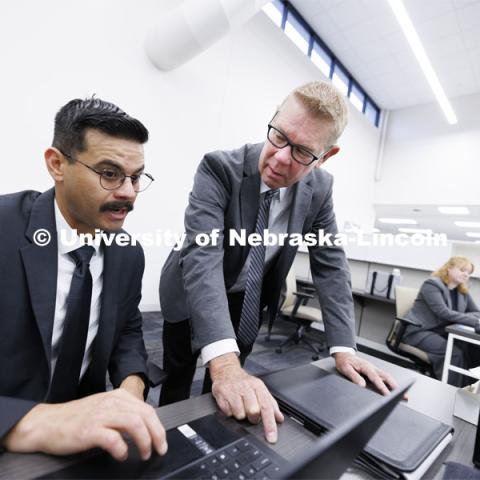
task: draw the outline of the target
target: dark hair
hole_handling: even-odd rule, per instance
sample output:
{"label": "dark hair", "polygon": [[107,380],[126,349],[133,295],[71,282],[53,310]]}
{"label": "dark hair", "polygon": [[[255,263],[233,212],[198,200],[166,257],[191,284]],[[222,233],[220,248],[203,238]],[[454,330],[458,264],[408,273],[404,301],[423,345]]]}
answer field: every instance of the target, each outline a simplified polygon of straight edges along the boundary
{"label": "dark hair", "polygon": [[130,116],[114,104],[94,97],[82,100],[78,99],[72,100],[62,107],[55,116],[54,135],[52,145],[68,155],[85,150],[85,130],[90,129],[95,129],[112,136],[135,141],[141,144],[147,143],[149,133],[145,126],[138,120]]}

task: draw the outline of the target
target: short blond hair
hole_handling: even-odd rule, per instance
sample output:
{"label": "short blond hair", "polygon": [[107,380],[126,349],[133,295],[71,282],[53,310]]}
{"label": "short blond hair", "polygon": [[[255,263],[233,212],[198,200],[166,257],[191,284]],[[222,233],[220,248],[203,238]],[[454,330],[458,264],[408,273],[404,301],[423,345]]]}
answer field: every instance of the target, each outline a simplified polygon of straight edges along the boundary
{"label": "short blond hair", "polygon": [[[432,273],[432,276],[440,278],[447,286],[448,284],[449,280],[448,269],[456,267],[460,268],[469,265],[471,268],[471,274],[474,270],[474,265],[467,257],[461,256],[453,256],[443,265],[439,269]],[[457,289],[460,293],[465,294],[468,292],[467,284],[463,283],[458,285]]]}
{"label": "short blond hair", "polygon": [[313,81],[296,88],[286,97],[279,108],[279,111],[286,102],[292,96],[296,98],[315,116],[327,118],[332,122],[333,126],[331,135],[329,139],[329,144],[334,145],[343,132],[348,122],[348,108],[344,97],[337,88],[336,88],[329,82],[317,81]]}

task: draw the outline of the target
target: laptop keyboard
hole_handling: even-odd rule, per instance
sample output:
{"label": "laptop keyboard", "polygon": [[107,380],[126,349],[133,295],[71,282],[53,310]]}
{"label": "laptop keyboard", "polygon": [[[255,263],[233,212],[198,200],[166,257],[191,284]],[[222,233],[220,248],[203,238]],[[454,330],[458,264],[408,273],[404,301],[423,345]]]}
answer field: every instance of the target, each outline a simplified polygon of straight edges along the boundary
{"label": "laptop keyboard", "polygon": [[271,451],[268,447],[262,448],[249,440],[242,438],[227,446],[214,452],[213,454],[203,457],[194,464],[174,474],[171,478],[213,480],[229,479],[240,480],[253,479],[266,480],[278,477],[280,469],[280,467],[270,455]]}

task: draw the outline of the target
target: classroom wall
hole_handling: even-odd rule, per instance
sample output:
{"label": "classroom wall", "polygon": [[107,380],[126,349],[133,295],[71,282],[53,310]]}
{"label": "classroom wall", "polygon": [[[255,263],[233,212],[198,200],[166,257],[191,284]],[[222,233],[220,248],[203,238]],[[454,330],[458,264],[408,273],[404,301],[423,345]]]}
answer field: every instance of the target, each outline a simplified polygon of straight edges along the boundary
{"label": "classroom wall", "polygon": [[452,126],[447,123],[439,107],[436,103],[391,111],[388,125],[381,180],[375,184],[374,202],[380,204],[478,204],[479,193],[480,164],[478,160],[480,149],[480,123],[477,118],[480,107],[480,94],[450,99],[458,118],[458,123]]}
{"label": "classroom wall", "polygon": [[[276,106],[294,86],[323,76],[262,12],[245,25],[179,69],[167,73],[156,70],[144,53],[144,39],[149,27],[165,12],[180,3],[174,0],[145,0],[138,2],[123,0],[82,1],[60,0],[18,0],[3,3],[0,18],[0,42],[2,46],[2,78],[3,96],[0,126],[3,136],[4,167],[9,164],[8,175],[0,175],[0,193],[6,193],[26,189],[45,190],[52,185],[43,163],[43,151],[51,143],[54,113],[69,99],[93,94],[116,103],[129,113],[141,119],[150,130],[151,140],[146,146],[146,171],[152,173],[156,180],[149,190],[139,195],[134,212],[127,218],[126,227],[129,232],[153,234],[168,230],[178,233],[183,232],[183,214],[196,166],[205,152],[220,148],[233,148],[247,142],[264,141],[267,124]],[[351,119],[341,143],[343,149],[339,155],[329,160],[326,166],[336,177],[334,196],[339,224],[349,221],[370,226],[373,222],[373,177],[380,132],[352,107]],[[145,310],[158,308],[158,285],[160,270],[170,250],[168,246],[145,247],[146,259],[142,305]]]}

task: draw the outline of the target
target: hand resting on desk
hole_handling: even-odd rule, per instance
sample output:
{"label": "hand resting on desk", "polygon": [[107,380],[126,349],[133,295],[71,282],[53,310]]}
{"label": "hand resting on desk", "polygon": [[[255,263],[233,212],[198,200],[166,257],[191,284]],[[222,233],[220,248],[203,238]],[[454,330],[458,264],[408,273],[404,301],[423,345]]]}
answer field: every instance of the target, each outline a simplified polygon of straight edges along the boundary
{"label": "hand resting on desk", "polygon": [[337,370],[355,384],[365,387],[366,383],[365,376],[379,392],[385,395],[389,393],[389,391],[397,387],[397,384],[391,375],[374,366],[373,364],[349,352],[338,352],[334,354]]}
{"label": "hand resting on desk", "polygon": [[126,433],[131,436],[138,448],[141,456],[145,460],[149,458],[153,447],[160,455],[164,455],[167,450],[165,431],[154,409],[130,393],[124,387],[112,391],[96,394],[77,400],[56,404],[38,404],[27,413],[4,438],[3,444],[10,452],[40,452],[58,455],[73,454],[97,447],[104,449],[120,462],[128,457],[128,447],[121,434]]}
{"label": "hand resting on desk", "polygon": [[261,380],[248,374],[241,366],[236,355],[232,353],[228,353],[210,360],[209,365],[212,382],[212,394],[222,412],[239,420],[247,419],[254,424],[263,422],[265,437],[269,443],[276,443],[278,436],[276,424],[283,422],[284,418],[275,399]]}

